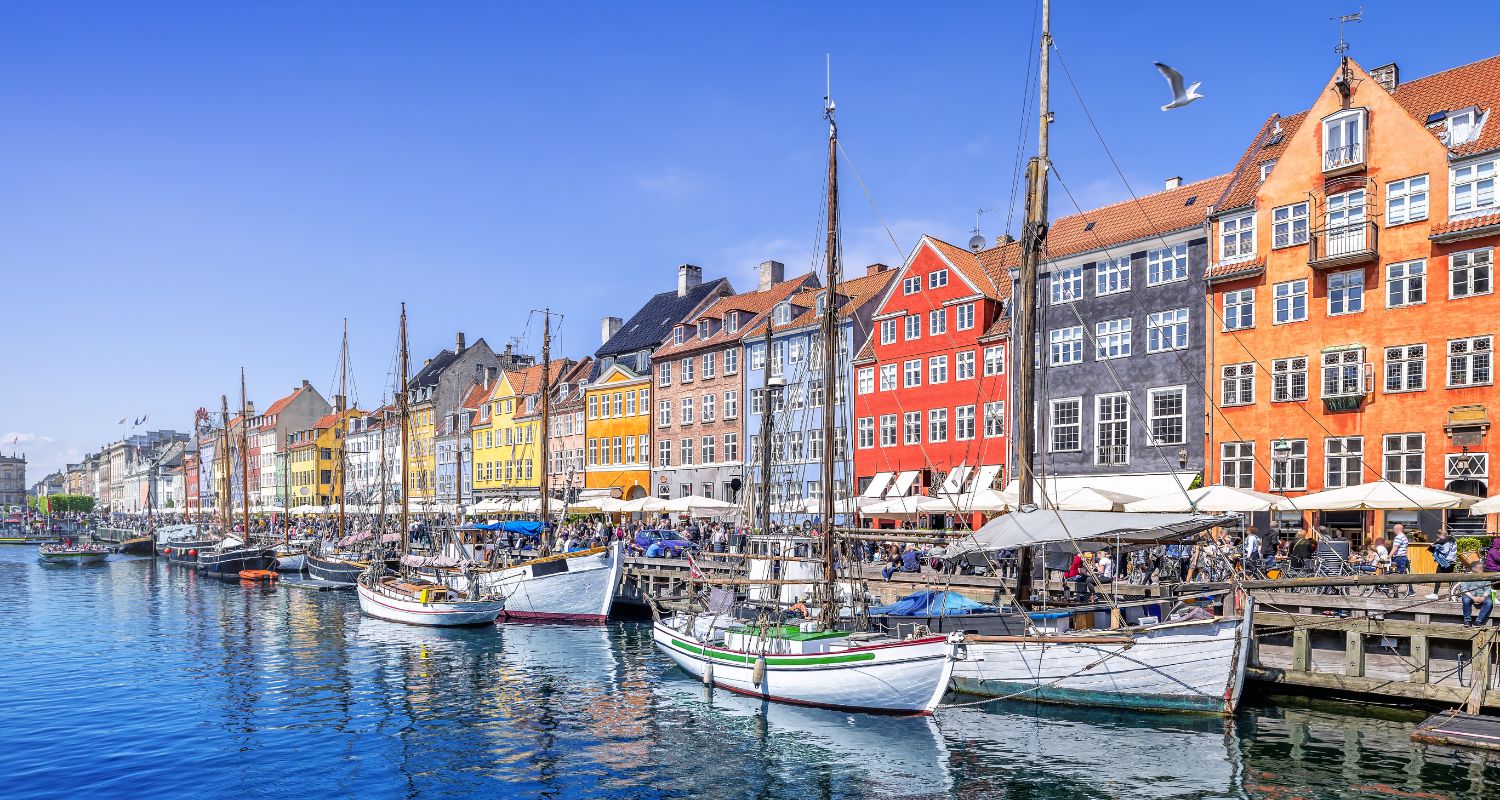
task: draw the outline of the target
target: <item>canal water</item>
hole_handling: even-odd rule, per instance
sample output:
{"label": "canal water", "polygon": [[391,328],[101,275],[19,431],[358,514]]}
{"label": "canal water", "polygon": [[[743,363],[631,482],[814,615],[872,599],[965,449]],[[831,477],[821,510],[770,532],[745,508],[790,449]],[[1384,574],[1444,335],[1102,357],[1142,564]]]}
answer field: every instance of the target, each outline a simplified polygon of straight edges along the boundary
{"label": "canal water", "polygon": [[937,798],[1500,798],[1500,756],[1409,742],[1408,733],[1421,716],[1369,707],[1252,702],[1232,721],[1003,704],[942,709],[932,718],[891,719],[753,703],[721,691],[709,694],[654,651],[647,626],[631,623],[594,627],[502,626],[478,630],[433,631],[361,618],[353,594],[225,584],[148,558],[118,557],[94,567],[40,565],[32,548],[0,547],[4,698],[0,703],[0,797],[9,798],[425,798]]}

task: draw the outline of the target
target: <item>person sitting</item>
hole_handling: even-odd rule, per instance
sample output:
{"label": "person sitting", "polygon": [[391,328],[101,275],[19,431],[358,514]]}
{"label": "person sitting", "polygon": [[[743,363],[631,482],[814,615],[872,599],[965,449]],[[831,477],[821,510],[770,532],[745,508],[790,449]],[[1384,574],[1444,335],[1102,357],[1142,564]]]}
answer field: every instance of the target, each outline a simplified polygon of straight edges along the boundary
{"label": "person sitting", "polygon": [[1081,604],[1089,602],[1092,592],[1092,582],[1085,567],[1084,560],[1081,554],[1075,552],[1069,565],[1063,576],[1064,581],[1073,581],[1075,585],[1075,601]]}
{"label": "person sitting", "polygon": [[[1462,603],[1463,623],[1465,627],[1482,627],[1486,625],[1493,608],[1493,600],[1491,596],[1491,583],[1486,580],[1479,579],[1458,583],[1457,588]],[[1486,572],[1483,565],[1476,563],[1470,570],[1474,573]]]}
{"label": "person sitting", "polygon": [[810,612],[804,597],[799,597],[795,603],[788,608],[788,614],[805,619],[810,616]]}

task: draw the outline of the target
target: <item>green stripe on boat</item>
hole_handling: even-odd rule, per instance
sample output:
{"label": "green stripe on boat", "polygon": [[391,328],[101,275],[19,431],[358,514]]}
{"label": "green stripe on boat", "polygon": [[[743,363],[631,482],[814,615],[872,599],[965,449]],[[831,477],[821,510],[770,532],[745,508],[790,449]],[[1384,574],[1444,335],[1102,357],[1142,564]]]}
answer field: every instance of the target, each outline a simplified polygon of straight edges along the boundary
{"label": "green stripe on boat", "polygon": [[[871,652],[822,656],[784,656],[767,654],[767,666],[804,666],[849,663],[874,660],[876,655]],[[756,657],[708,650],[673,637],[672,644],[682,650],[697,655],[702,655],[712,659],[744,664],[753,663]]]}

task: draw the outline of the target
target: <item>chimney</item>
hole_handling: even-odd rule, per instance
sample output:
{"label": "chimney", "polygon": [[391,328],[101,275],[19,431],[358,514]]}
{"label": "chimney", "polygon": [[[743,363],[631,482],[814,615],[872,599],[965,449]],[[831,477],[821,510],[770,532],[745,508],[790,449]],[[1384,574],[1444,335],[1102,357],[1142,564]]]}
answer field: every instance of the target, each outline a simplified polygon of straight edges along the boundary
{"label": "chimney", "polygon": [[691,264],[683,264],[678,267],[678,297],[685,297],[693,289],[702,284],[702,268]]}
{"label": "chimney", "polygon": [[1014,237],[1007,233],[1003,233],[996,237],[996,245],[997,247],[1009,244],[1015,241]]}
{"label": "chimney", "polygon": [[763,291],[785,280],[784,273],[785,267],[780,261],[769,260],[761,263],[759,267],[759,279],[758,290]]}
{"label": "chimney", "polygon": [[873,276],[890,270],[891,267],[882,263],[876,263],[867,266],[866,271],[866,276]]}
{"label": "chimney", "polygon": [[1399,85],[1399,72],[1397,63],[1393,62],[1373,69],[1369,73],[1372,79],[1385,89],[1388,93],[1393,93]]}
{"label": "chimney", "polygon": [[333,397],[333,405],[335,413],[340,413],[344,411],[345,397],[342,395],[335,394]]}
{"label": "chimney", "polygon": [[1182,184],[1182,179],[1180,176],[1176,176],[1165,179],[1165,190],[1171,190],[1180,188]]}
{"label": "chimney", "polygon": [[623,320],[619,317],[608,316],[601,319],[601,344],[607,344],[611,338],[617,334],[623,324]]}
{"label": "chimney", "polygon": [[462,354],[465,350],[465,345],[466,345],[464,333],[460,331],[456,333],[455,348],[455,354]]}
{"label": "chimney", "polygon": [[310,384],[307,379],[303,379],[301,383],[301,388],[310,388]]}

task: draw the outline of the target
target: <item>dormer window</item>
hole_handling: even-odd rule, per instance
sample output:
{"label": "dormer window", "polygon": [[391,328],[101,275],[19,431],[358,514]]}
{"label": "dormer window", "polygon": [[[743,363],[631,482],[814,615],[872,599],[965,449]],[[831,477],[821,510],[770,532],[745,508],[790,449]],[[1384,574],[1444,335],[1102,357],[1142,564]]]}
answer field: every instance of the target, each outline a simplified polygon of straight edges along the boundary
{"label": "dormer window", "polygon": [[726,313],[724,320],[726,328],[729,333],[736,333],[739,327],[739,311],[730,311]]}
{"label": "dormer window", "polygon": [[1269,176],[1276,163],[1276,159],[1273,159],[1263,162],[1259,166],[1259,181],[1262,182]]}
{"label": "dormer window", "polygon": [[821,314],[825,311],[827,299],[826,293],[820,293],[817,297],[815,306],[816,308],[816,313]]}
{"label": "dormer window", "polygon": [[697,334],[700,339],[705,339],[712,334],[712,321],[708,319],[699,320]]}
{"label": "dormer window", "polygon": [[1366,123],[1366,110],[1361,108],[1341,111],[1323,120],[1324,159],[1323,168],[1325,172],[1363,164],[1365,160],[1364,146]]}
{"label": "dormer window", "polygon": [[685,334],[685,326],[680,325],[675,327],[673,336],[674,344],[680,345],[684,342]]}
{"label": "dormer window", "polygon": [[790,304],[784,302],[779,304],[774,308],[772,317],[774,324],[781,325],[788,324],[791,320],[791,308]]}
{"label": "dormer window", "polygon": [[1477,108],[1473,107],[1449,113],[1446,120],[1447,132],[1446,143],[1449,148],[1454,148],[1471,142],[1477,139],[1483,122],[1483,117]]}

